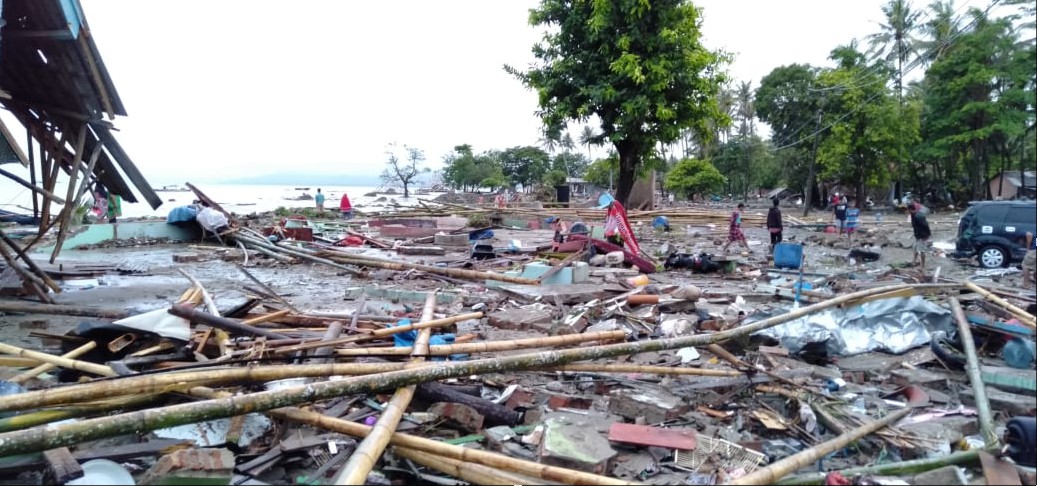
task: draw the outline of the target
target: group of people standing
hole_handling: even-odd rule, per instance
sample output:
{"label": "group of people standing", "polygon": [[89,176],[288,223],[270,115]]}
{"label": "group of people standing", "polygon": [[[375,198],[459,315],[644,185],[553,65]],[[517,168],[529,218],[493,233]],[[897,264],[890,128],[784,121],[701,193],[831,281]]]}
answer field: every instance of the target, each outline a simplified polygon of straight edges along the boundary
{"label": "group of people standing", "polygon": [[[352,205],[347,193],[344,192],[340,200],[340,212],[343,219],[351,219],[353,215]],[[316,208],[320,214],[324,213],[325,196],[318,187],[315,199]]]}
{"label": "group of people standing", "polygon": [[[931,246],[930,239],[932,235],[928,222],[920,205],[912,202],[908,207],[913,235],[915,242],[913,246],[914,256],[913,264],[925,268],[926,258]],[[834,216],[838,226],[837,232],[841,235],[845,234],[851,242],[854,234],[859,227],[860,211],[856,199],[851,200],[844,195],[840,197],[837,193],[832,199]],[[783,241],[783,217],[780,208],[780,199],[774,198],[766,219],[766,226],[770,235],[770,252],[774,251],[775,246]],[[744,204],[740,203],[729,218],[728,240],[722,249],[725,254],[732,243],[738,243],[751,253],[742,228],[742,214],[745,208]]]}

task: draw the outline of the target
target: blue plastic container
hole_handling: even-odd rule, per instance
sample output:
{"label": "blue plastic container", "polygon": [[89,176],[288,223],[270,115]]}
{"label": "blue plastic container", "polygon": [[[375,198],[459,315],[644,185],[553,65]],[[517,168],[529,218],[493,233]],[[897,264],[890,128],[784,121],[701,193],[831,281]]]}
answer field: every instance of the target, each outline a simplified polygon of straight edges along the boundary
{"label": "blue plastic container", "polygon": [[803,254],[803,246],[800,244],[784,243],[777,243],[774,249],[774,263],[775,267],[779,268],[798,269],[801,265]]}
{"label": "blue plastic container", "polygon": [[1037,353],[1034,342],[1016,337],[1009,340],[1004,346],[1002,350],[1002,356],[1008,365],[1014,368],[1021,369],[1029,369],[1034,361]]}

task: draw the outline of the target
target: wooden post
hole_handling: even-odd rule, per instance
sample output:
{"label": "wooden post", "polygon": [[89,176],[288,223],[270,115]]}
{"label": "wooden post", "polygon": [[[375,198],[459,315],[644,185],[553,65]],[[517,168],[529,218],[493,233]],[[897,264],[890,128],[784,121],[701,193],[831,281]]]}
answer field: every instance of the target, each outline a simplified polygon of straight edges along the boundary
{"label": "wooden post", "polygon": [[788,474],[815,462],[823,457],[840,449],[905,417],[911,413],[912,408],[905,408],[891,413],[880,419],[795,454],[787,457],[755,471],[741,478],[733,480],[730,484],[741,485],[761,485],[772,484]]}
{"label": "wooden post", "polygon": [[967,358],[966,370],[975,396],[976,407],[979,418],[980,429],[987,448],[994,449],[999,448],[999,440],[994,428],[995,426],[984,384],[982,380],[979,362],[970,326],[958,299],[951,297],[950,302],[952,311],[958,326],[959,336]]}
{"label": "wooden post", "polygon": [[54,247],[49,261],[52,265],[59,254],[73,216],[77,208],[78,200],[75,199],[77,187],[77,181],[85,144],[87,128],[86,124],[81,124],[72,159],[69,166],[69,178],[65,201],[61,211],[58,216],[59,222],[59,228]]}
{"label": "wooden post", "polygon": [[43,281],[34,275],[29,271],[16,262],[14,258],[9,254],[4,245],[0,245],[0,254],[7,263],[9,267],[13,269],[22,279],[25,286],[33,291],[42,302],[50,304],[54,303],[53,299],[47,294],[46,287]]}
{"label": "wooden post", "polygon": [[[367,477],[389,442],[402,416],[414,395],[416,384],[397,389],[369,434],[362,441],[336,476],[333,485],[359,485],[366,484]],[[409,365],[419,364],[424,361],[424,356],[427,352],[432,328],[426,328],[421,330],[413,346],[414,354]],[[428,294],[420,321],[425,322],[432,320],[436,300],[434,292]]]}
{"label": "wooden post", "polygon": [[0,229],[0,239],[10,247],[35,274],[39,276],[44,283],[56,293],[60,293],[62,291],[60,286],[55,282],[29,257],[27,253],[23,250]]}
{"label": "wooden post", "polygon": [[232,332],[249,334],[255,336],[263,336],[272,339],[287,339],[288,336],[264,329],[243,324],[235,320],[221,317],[217,314],[209,314],[181,304],[178,304],[171,307],[168,312],[173,315],[186,319],[192,322],[200,323],[208,325],[212,327]]}
{"label": "wooden post", "polygon": [[[46,200],[55,202],[59,204],[64,204],[65,200],[45,189],[36,186],[35,183],[28,182],[17,175],[0,168],[0,174],[12,180],[33,192],[34,196],[38,194],[43,196]],[[33,170],[31,174],[32,179],[35,179],[35,171]]]}

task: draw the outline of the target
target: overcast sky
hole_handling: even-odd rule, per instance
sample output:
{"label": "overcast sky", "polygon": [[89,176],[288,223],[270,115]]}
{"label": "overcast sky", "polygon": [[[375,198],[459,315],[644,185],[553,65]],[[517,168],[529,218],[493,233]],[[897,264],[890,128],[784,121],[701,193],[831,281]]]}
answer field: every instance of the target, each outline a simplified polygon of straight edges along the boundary
{"label": "overcast sky", "polygon": [[[120,142],[153,185],[222,179],[285,171],[336,174],[378,174],[383,167],[386,144],[396,142],[424,149],[434,169],[455,144],[470,143],[476,151],[537,143],[536,97],[502,69],[504,63],[523,68],[533,59],[529,50],[540,34],[526,23],[535,0],[279,1],[257,0],[81,0],[101,54],[130,116],[115,119]],[[878,30],[883,0],[699,0],[696,4],[704,8],[704,41],[708,48],[722,48],[736,55],[729,71],[736,79],[757,81],[775,67],[798,62],[825,66],[830,49]]]}

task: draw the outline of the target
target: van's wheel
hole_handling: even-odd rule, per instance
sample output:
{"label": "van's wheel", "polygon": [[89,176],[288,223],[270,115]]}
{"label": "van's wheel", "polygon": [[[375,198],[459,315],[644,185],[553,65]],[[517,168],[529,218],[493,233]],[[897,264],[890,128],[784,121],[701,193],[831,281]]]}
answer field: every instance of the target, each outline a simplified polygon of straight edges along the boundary
{"label": "van's wheel", "polygon": [[978,253],[978,259],[981,266],[985,268],[999,268],[1004,266],[1007,262],[1007,254],[1000,246],[994,245],[982,247]]}

